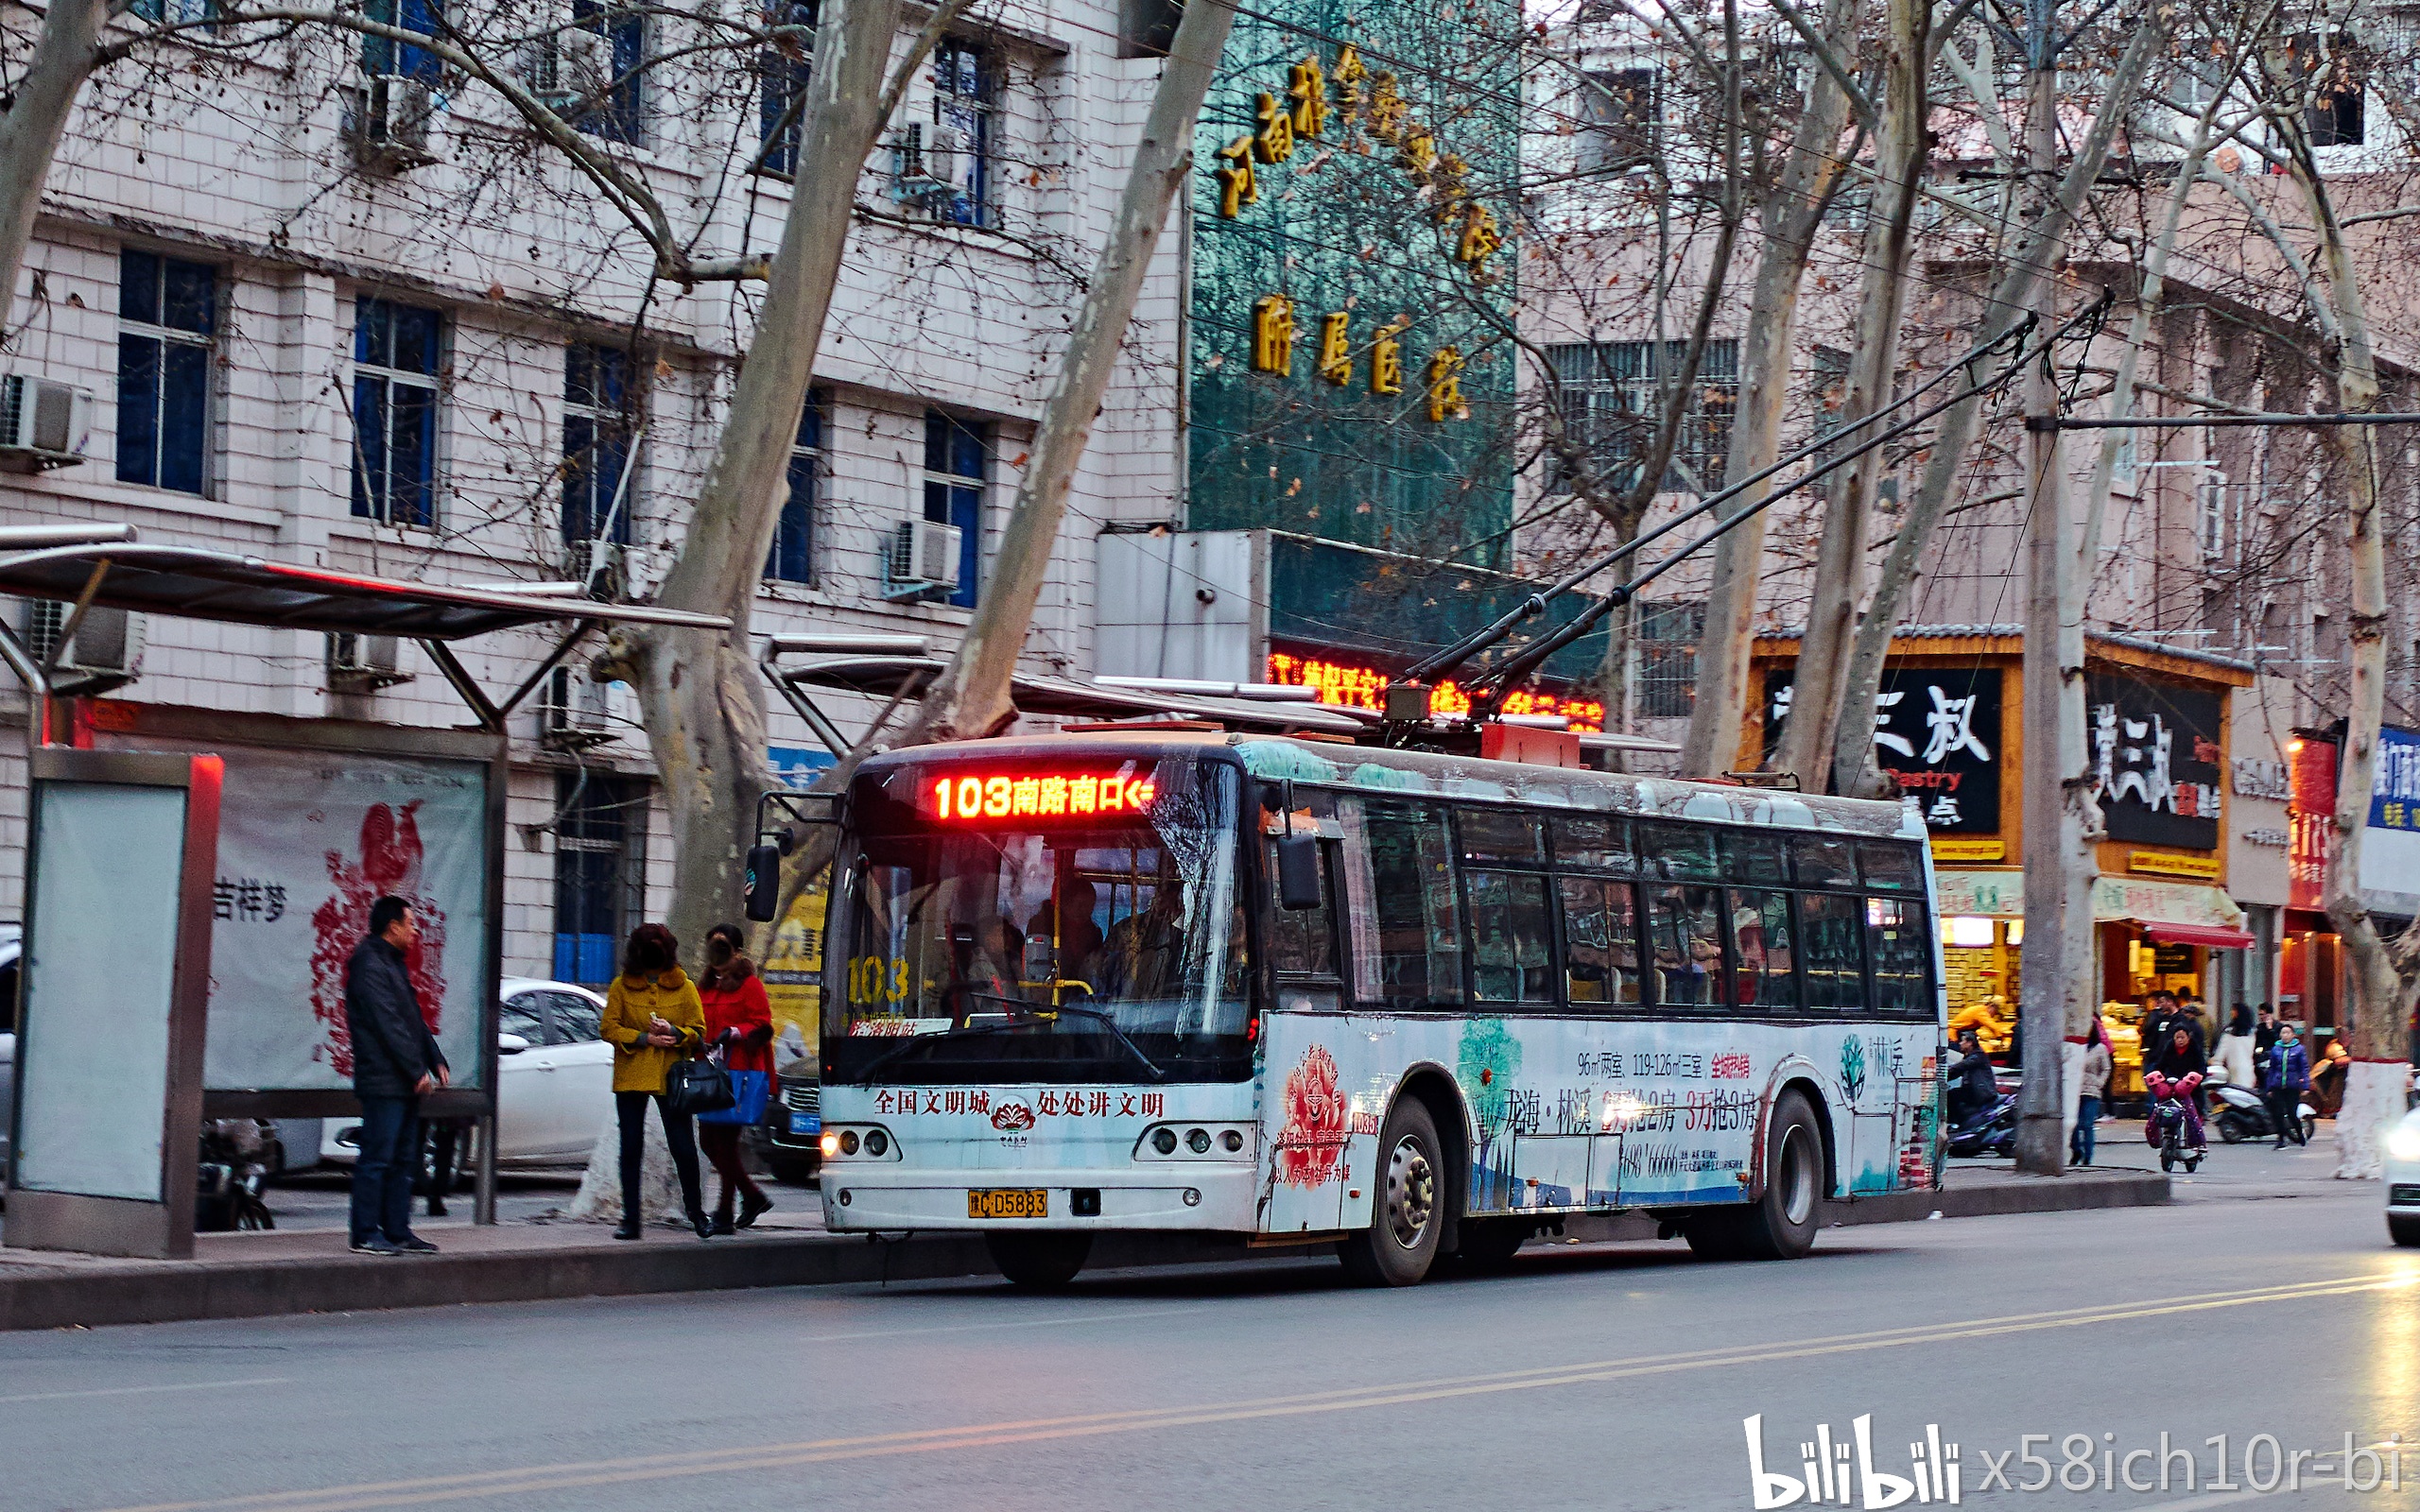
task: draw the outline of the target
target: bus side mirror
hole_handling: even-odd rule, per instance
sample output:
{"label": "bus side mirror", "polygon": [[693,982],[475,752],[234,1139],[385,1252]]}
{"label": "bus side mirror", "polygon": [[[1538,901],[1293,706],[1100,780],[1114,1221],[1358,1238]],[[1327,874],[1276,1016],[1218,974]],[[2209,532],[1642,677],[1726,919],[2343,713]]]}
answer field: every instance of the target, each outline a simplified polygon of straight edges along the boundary
{"label": "bus side mirror", "polygon": [[752,846],[747,853],[745,914],[752,922],[769,922],[776,917],[783,849],[779,845],[769,843]]}
{"label": "bus side mirror", "polygon": [[1302,911],[1319,908],[1323,902],[1318,836],[1311,833],[1282,835],[1276,843],[1279,903],[1286,911]]}

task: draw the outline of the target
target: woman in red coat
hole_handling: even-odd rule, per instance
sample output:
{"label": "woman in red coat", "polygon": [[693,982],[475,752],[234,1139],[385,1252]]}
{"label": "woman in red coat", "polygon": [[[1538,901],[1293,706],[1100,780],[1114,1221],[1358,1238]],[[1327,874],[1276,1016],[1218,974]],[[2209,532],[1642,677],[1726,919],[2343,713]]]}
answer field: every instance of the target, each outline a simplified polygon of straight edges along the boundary
{"label": "woman in red coat", "polygon": [[[737,925],[720,924],[708,933],[707,970],[698,984],[704,1013],[706,1043],[723,1045],[729,1071],[772,1073],[772,1024],[767,990],[743,949],[744,936]],[[719,1194],[712,1224],[713,1233],[727,1234],[750,1227],[775,1205],[745,1171],[739,1149],[742,1124],[700,1121],[698,1125],[700,1145],[720,1177]],[[734,1220],[735,1193],[738,1199],[738,1216]]]}

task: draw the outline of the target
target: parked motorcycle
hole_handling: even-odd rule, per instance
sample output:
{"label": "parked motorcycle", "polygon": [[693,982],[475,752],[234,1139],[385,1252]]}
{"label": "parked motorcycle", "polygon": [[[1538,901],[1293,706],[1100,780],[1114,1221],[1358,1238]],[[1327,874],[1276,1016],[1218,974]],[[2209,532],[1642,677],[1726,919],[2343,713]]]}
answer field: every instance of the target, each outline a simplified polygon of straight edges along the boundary
{"label": "parked motorcycle", "polygon": [[[2216,1083],[2207,1088],[2218,1105],[2210,1121],[2223,1143],[2236,1143],[2245,1140],[2274,1139],[2278,1133],[2273,1118],[2265,1101],[2250,1089],[2228,1083]],[[2297,1100],[2296,1130],[2290,1131],[2300,1143],[2307,1143],[2315,1127],[2316,1112],[2306,1096]]]}
{"label": "parked motorcycle", "polygon": [[201,1231],[263,1230],[274,1228],[274,1219],[261,1195],[268,1180],[282,1162],[273,1126],[266,1121],[254,1119],[222,1119],[202,1123],[195,1226]]}

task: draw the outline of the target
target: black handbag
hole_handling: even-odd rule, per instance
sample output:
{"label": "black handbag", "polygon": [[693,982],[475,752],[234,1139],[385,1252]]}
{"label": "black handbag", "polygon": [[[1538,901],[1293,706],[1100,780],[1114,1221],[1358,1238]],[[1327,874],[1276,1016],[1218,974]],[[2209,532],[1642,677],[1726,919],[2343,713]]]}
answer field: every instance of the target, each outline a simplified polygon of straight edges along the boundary
{"label": "black handbag", "polygon": [[675,1115],[691,1116],[730,1108],[735,1104],[735,1095],[723,1066],[709,1058],[700,1058],[675,1060],[666,1072],[664,1094],[666,1108]]}

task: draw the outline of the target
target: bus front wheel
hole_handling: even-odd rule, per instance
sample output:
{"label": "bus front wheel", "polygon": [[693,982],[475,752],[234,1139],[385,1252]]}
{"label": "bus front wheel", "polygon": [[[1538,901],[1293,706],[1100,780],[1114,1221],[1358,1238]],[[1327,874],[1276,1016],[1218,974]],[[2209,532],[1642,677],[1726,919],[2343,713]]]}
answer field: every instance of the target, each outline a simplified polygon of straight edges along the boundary
{"label": "bus front wheel", "polygon": [[1057,1290],[1070,1283],[1087,1261],[1093,1237],[1087,1232],[991,1232],[984,1237],[993,1263],[1012,1285],[1029,1290]]}
{"label": "bus front wheel", "polygon": [[1765,1191],[1758,1200],[1744,1207],[1705,1214],[1691,1221],[1684,1231],[1693,1251],[1707,1258],[1769,1260],[1800,1258],[1811,1250],[1819,1223],[1824,1177],[1821,1131],[1812,1108],[1801,1092],[1789,1091],[1777,1102],[1769,1126]]}
{"label": "bus front wheel", "polygon": [[1398,1100],[1386,1121],[1379,1140],[1373,1221],[1368,1228],[1352,1234],[1339,1245],[1340,1257],[1352,1280],[1366,1286],[1408,1286],[1425,1280],[1436,1259],[1447,1196],[1442,1150],[1432,1116],[1421,1101],[1409,1097]]}

